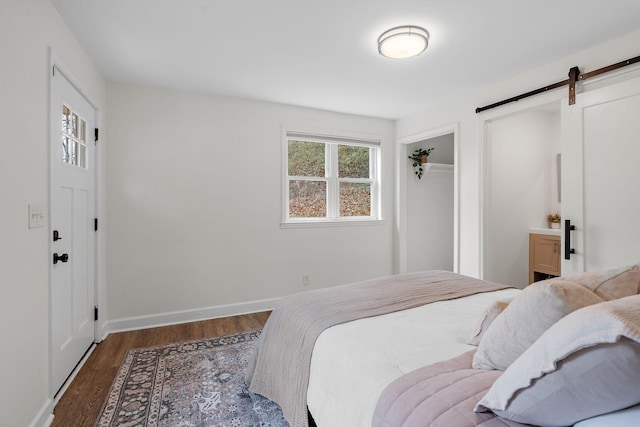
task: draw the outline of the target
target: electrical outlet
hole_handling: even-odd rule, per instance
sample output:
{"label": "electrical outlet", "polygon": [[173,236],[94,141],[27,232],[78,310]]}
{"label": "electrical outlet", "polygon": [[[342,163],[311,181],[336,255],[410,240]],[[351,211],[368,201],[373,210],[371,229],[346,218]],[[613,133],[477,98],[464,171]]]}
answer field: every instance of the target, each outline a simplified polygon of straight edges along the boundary
{"label": "electrical outlet", "polygon": [[29,229],[40,228],[45,226],[45,210],[43,204],[31,204],[28,206],[29,216]]}
{"label": "electrical outlet", "polygon": [[310,284],[310,276],[308,274],[304,274],[302,277],[302,282],[303,286],[309,286]]}

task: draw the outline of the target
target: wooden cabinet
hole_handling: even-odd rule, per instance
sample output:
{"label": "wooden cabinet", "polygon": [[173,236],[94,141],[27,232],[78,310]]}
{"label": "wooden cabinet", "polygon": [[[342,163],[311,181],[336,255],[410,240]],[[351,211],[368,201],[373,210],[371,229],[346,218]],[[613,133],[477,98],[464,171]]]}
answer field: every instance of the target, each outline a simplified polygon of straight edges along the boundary
{"label": "wooden cabinet", "polygon": [[529,283],[547,279],[553,277],[561,276],[560,267],[561,263],[560,258],[560,236],[554,235],[530,233],[529,236]]}

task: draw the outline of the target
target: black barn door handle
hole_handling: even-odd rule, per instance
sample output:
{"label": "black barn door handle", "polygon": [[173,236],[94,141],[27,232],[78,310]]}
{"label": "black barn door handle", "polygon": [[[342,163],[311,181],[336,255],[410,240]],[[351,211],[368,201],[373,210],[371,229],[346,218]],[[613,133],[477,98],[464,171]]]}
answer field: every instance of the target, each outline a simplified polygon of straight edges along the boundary
{"label": "black barn door handle", "polygon": [[571,221],[567,219],[565,222],[565,236],[564,259],[569,260],[571,254],[575,254],[575,249],[571,248],[571,230],[575,230],[575,226],[571,225]]}

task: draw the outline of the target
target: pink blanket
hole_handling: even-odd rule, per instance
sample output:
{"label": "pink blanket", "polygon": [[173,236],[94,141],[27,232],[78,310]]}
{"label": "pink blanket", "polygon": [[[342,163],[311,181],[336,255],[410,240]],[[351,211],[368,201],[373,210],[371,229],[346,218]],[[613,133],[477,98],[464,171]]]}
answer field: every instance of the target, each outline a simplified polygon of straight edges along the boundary
{"label": "pink blanket", "polygon": [[481,370],[471,369],[474,350],[454,358],[430,365],[405,374],[386,387],[377,404],[373,418],[372,427],[515,427],[521,427],[525,425],[497,417],[492,413],[474,413],[473,408],[503,371],[493,370]]}

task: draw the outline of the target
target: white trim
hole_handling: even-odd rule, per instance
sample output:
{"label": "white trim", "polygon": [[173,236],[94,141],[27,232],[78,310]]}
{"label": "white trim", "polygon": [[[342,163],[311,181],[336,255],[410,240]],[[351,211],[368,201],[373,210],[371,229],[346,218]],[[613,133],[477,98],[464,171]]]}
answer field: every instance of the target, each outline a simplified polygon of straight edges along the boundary
{"label": "white trim", "polygon": [[283,139],[287,139],[287,134],[296,134],[299,136],[306,135],[307,137],[311,137],[315,136],[319,138],[325,138],[325,139],[318,142],[327,142],[326,139],[327,138],[335,140],[337,142],[343,141],[347,144],[351,139],[351,142],[358,142],[363,143],[366,145],[380,145],[383,138],[382,134],[376,134],[360,132],[333,130],[320,128],[283,125],[282,127]]}
{"label": "white trim", "polygon": [[47,427],[51,425],[54,419],[53,410],[54,405],[52,399],[46,399],[45,403],[43,404],[41,408],[31,422],[30,422],[28,427]]}
{"label": "white trim", "polygon": [[[79,79],[75,76],[55,52],[51,46],[49,49],[50,57],[50,73],[54,68],[58,71],[61,72],[64,76],[69,82],[85,99],[95,110],[98,110],[98,105],[90,95],[85,91],[83,89]],[[53,76],[53,74],[50,74],[50,80]]]}
{"label": "white trim", "polygon": [[457,273],[460,268],[460,195],[459,188],[460,184],[459,135],[459,123],[455,122],[440,127],[403,137],[397,139],[396,150],[396,207],[396,226],[398,231],[397,240],[397,259],[398,273],[402,274],[407,272],[407,191],[407,181],[406,177],[407,165],[406,159],[407,155],[407,145],[428,139],[450,134],[454,135],[454,163],[453,167],[454,177],[454,210],[453,251],[453,271]]}
{"label": "white trim", "polygon": [[132,317],[110,320],[107,323],[106,328],[109,333],[143,329],[212,319],[246,314],[272,310],[280,300],[280,298],[251,301],[242,303],[230,304],[207,307],[149,315]]}
{"label": "white trim", "polygon": [[[362,225],[366,223],[378,225],[382,219],[381,193],[382,147],[383,135],[312,128],[294,127],[283,125],[281,131],[282,142],[281,147],[281,163],[282,182],[281,205],[281,228],[299,228]],[[289,185],[291,180],[298,180],[326,182],[327,210],[328,216],[320,218],[289,218]],[[330,166],[324,177],[305,177],[289,176],[288,165],[288,145],[290,139],[302,139],[306,141],[326,144],[330,149],[325,151],[325,164]],[[371,187],[371,217],[340,217],[339,212],[339,182],[358,182],[369,183]],[[364,179],[350,179],[337,177],[336,167],[338,159],[338,145],[349,145],[370,148],[370,165],[371,177]]]}
{"label": "white trim", "polygon": [[488,252],[488,237],[489,232],[487,219],[489,206],[488,199],[490,196],[490,190],[488,187],[490,172],[487,166],[488,142],[487,131],[489,123],[506,118],[510,116],[537,109],[552,104],[560,102],[565,95],[565,91],[556,90],[551,92],[539,95],[535,97],[529,98],[491,110],[486,111],[478,114],[478,132],[480,140],[479,155],[478,188],[479,202],[479,233],[478,248],[479,270],[479,278],[490,280],[490,255]]}
{"label": "white trim", "polygon": [[284,229],[305,228],[341,227],[362,226],[381,226],[386,224],[386,221],[382,219],[362,219],[359,217],[352,217],[357,219],[342,218],[338,220],[332,219],[327,220],[321,219],[315,219],[312,221],[308,219],[298,222],[294,220],[280,224],[280,228]]}

